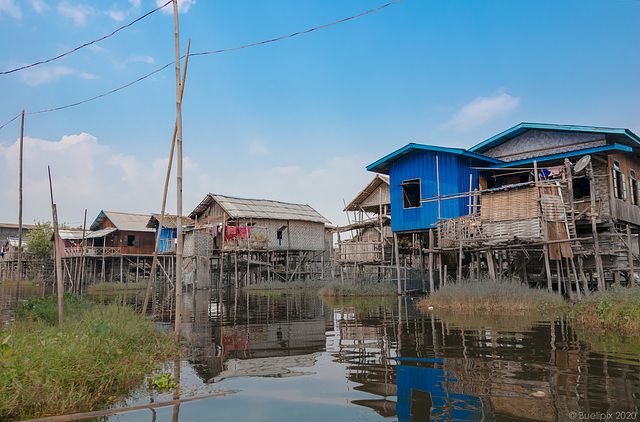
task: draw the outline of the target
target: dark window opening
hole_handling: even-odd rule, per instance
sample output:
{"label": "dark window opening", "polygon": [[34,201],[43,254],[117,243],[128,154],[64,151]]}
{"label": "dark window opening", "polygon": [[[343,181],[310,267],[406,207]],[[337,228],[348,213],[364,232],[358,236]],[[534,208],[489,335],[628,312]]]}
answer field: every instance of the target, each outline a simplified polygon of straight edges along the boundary
{"label": "dark window opening", "polygon": [[286,231],[287,226],[283,226],[277,230],[277,235],[278,245],[280,246],[282,245],[283,233],[285,229]]}
{"label": "dark window opening", "polygon": [[130,247],[134,247],[135,245],[135,235],[127,235],[127,246]]}
{"label": "dark window opening", "polygon": [[577,178],[573,179],[573,191],[574,199],[581,199],[586,197],[590,197],[590,186],[589,181],[586,177]]}
{"label": "dark window opening", "polygon": [[404,208],[416,208],[421,206],[420,179],[413,179],[409,180],[402,181],[403,205]]}

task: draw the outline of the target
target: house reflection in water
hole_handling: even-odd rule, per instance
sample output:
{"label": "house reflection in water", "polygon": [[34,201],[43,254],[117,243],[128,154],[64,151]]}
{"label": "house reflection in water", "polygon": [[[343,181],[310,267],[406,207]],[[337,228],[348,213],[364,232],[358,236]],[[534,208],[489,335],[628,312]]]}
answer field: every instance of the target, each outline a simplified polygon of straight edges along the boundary
{"label": "house reflection in water", "polygon": [[210,290],[194,290],[191,303],[182,310],[188,317],[184,319],[183,333],[189,340],[192,352],[192,362],[200,378],[207,382],[218,382],[227,378],[247,376],[260,377],[285,377],[309,374],[309,372],[289,369],[312,367],[318,357],[325,349],[327,325],[320,304],[301,302],[300,298],[289,296],[266,297],[235,294],[225,297],[211,297]]}

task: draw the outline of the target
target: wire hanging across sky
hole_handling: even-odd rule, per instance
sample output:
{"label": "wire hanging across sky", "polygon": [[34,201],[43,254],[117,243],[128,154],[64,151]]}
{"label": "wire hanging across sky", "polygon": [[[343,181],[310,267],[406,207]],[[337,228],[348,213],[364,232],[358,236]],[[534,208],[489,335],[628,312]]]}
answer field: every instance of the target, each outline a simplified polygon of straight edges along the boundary
{"label": "wire hanging across sky", "polygon": [[[402,1],[404,0],[396,0],[371,10],[336,21],[306,30],[275,38],[263,41],[226,49],[222,49],[213,51],[196,53],[191,53],[190,56],[201,56],[220,53],[233,51],[275,42],[294,37],[298,35],[307,34],[314,31],[351,20],[377,11]],[[173,61],[160,68],[127,84],[112,90],[84,100],[62,106],[31,112],[25,112],[25,115],[37,114],[55,111],[77,106],[106,96],[131,86],[150,77],[176,63]],[[18,118],[22,114],[19,114],[1,126],[0,130]],[[169,4],[173,0],[169,0],[169,2],[149,13],[146,16]],[[144,17],[143,16],[130,24],[130,25]],[[82,46],[72,50],[74,51],[82,47]],[[183,59],[185,55],[180,58]]]}
{"label": "wire hanging across sky", "polygon": [[52,58],[45,60],[40,61],[13,69],[6,71],[0,72],[0,75],[3,75],[12,73],[39,65],[48,63],[61,58],[83,48],[108,38],[114,35],[121,30],[131,26],[141,20],[155,12],[165,7],[174,0],[169,0],[164,4],[136,19],[128,24],[125,25],[118,28],[109,34],[100,38],[86,43],[66,52]]}

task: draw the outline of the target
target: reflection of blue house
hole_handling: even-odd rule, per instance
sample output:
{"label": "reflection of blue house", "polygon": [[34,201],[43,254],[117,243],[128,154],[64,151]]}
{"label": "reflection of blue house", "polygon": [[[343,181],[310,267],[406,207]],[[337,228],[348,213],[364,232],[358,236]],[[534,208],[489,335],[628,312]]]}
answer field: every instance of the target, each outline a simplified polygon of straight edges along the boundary
{"label": "reflection of blue house", "polygon": [[432,420],[455,421],[488,421],[492,420],[491,414],[485,410],[487,405],[482,398],[458,393],[451,392],[451,386],[459,380],[448,378],[446,370],[434,368],[434,363],[442,362],[442,359],[422,358],[396,358],[397,363],[396,367],[397,403],[396,408],[398,421],[427,421]]}
{"label": "reflection of blue house", "polygon": [[389,175],[390,181],[392,220],[392,231],[398,232],[433,228],[432,224],[436,223],[439,219],[453,218],[470,214],[469,197],[438,200],[434,198],[467,192],[478,188],[478,168],[500,163],[503,161],[461,149],[410,143],[404,147],[380,159],[367,167],[369,171]]}

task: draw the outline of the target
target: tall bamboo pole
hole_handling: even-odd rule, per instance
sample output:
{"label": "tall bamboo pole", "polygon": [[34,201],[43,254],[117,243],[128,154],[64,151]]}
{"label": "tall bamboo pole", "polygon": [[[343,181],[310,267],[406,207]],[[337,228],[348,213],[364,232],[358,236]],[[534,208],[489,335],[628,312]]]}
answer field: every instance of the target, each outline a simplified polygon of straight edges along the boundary
{"label": "tall bamboo pole", "polygon": [[604,271],[600,251],[597,227],[595,198],[596,192],[593,167],[590,160],[586,168],[587,177],[589,181],[590,193],[590,217],[592,230],[592,234],[594,242],[594,256],[598,281],[598,290],[603,291],[605,288]]}
{"label": "tall bamboo pole", "polygon": [[57,211],[55,203],[54,205],[51,177],[49,165],[48,168],[52,213],[54,236],[54,253],[56,268],[57,290],[58,317],[60,327],[63,322],[63,297],[64,291],[62,277],[62,268],[60,252],[60,240],[58,228]]}
{"label": "tall bamboo pole", "polygon": [[[142,313],[146,312],[151,291],[152,282],[155,278],[155,270],[158,263],[158,257],[161,231],[164,223],[164,219],[167,195],[176,141],[177,131],[177,119],[174,128],[170,153],[165,182],[162,204],[158,229],[152,263],[145,296],[142,308]],[[181,91],[180,95],[183,96],[190,49],[190,39],[188,42],[185,60],[185,66],[183,71]]]}
{"label": "tall bamboo pole", "polygon": [[24,123],[24,110],[22,110],[21,117],[21,121],[19,157],[19,217],[18,240],[18,260],[17,267],[18,271],[17,284],[18,291],[19,289],[20,282],[22,278],[22,228],[23,194],[23,190],[22,186],[23,182],[23,145]]}
{"label": "tall bamboo pole", "polygon": [[182,225],[182,143],[182,127],[181,100],[180,59],[178,13],[178,7],[177,0],[173,0],[175,39],[176,101],[176,109],[177,115],[176,120],[177,132],[176,130],[177,150],[177,228],[176,273],[176,304],[175,333],[176,341],[180,339],[181,328],[182,276],[182,262],[183,248]]}

